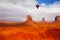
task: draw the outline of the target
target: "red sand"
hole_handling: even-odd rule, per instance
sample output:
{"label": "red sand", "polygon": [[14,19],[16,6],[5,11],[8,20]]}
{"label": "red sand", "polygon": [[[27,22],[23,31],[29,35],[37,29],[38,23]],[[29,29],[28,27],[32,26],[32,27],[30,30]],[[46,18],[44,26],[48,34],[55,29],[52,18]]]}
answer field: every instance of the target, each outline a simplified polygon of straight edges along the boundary
{"label": "red sand", "polygon": [[32,21],[32,20],[28,18],[28,20],[26,22],[22,23],[18,24],[20,23],[18,23],[14,25],[14,23],[12,26],[11,22],[9,25],[9,23],[5,23],[1,25],[0,26],[0,40],[60,40],[60,22],[55,22],[49,23],[43,22],[45,21],[37,23]]}

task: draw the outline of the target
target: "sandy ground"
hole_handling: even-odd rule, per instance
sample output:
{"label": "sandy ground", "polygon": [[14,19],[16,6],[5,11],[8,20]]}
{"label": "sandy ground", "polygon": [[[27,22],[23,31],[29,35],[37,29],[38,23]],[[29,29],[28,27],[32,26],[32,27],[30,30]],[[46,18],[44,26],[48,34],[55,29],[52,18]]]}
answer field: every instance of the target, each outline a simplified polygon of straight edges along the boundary
{"label": "sandy ground", "polygon": [[60,23],[56,22],[52,23],[46,23],[44,22],[40,23],[36,23],[29,21],[31,22],[28,22],[20,24],[19,23],[17,24],[11,25],[13,24],[4,24],[0,25],[0,40],[60,40]]}
{"label": "sandy ground", "polygon": [[15,23],[9,22],[11,23],[7,22],[0,22],[0,40],[60,40],[60,22],[57,22],[59,21],[49,23],[44,21],[44,20],[40,22],[36,22],[32,21],[31,17],[29,16],[28,15],[26,22],[20,23],[21,22]]}

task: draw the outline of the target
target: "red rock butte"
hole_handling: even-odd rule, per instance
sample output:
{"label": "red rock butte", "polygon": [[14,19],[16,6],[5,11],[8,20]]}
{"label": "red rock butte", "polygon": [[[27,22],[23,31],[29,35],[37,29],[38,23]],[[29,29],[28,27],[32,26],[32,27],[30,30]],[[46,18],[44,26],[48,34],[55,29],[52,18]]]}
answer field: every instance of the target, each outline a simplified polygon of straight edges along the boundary
{"label": "red rock butte", "polygon": [[28,14],[27,19],[25,22],[16,22],[18,23],[12,22],[14,23],[10,22],[0,22],[0,40],[60,40],[60,16],[56,16],[55,19],[55,21],[49,23],[48,21],[47,23],[43,17],[42,21],[37,22],[33,21],[31,16],[29,15]]}

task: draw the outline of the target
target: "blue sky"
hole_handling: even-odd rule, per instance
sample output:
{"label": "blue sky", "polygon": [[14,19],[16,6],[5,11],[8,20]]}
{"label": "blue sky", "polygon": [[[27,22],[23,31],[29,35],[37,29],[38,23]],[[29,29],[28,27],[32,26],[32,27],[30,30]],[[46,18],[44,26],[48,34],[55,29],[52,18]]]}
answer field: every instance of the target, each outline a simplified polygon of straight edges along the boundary
{"label": "blue sky", "polygon": [[60,0],[37,0],[39,4],[44,3],[47,5],[52,4],[57,1],[60,1]]}

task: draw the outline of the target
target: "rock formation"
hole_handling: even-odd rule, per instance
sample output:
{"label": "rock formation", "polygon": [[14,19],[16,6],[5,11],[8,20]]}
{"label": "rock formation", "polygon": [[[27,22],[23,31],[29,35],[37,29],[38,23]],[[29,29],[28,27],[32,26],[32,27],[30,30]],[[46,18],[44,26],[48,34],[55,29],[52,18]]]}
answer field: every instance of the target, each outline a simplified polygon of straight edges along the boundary
{"label": "rock formation", "polygon": [[56,16],[55,18],[55,22],[60,22],[60,16]]}

